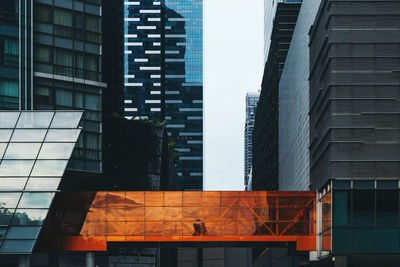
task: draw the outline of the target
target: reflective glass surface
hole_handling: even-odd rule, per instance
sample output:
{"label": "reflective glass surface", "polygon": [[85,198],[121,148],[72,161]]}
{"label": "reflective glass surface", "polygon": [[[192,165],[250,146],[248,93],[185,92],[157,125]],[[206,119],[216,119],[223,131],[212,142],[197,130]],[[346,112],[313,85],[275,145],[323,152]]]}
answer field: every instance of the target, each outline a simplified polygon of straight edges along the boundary
{"label": "reflective glass surface", "polygon": [[59,129],[53,129],[49,130],[45,139],[45,142],[76,142],[81,130],[79,129],[67,129],[63,130]]}
{"label": "reflective glass surface", "polygon": [[10,139],[12,132],[12,130],[6,129],[0,129],[0,142],[8,142]]}
{"label": "reflective glass surface", "polygon": [[76,128],[76,125],[78,125],[80,121],[82,116],[82,112],[57,112],[54,117],[52,122],[50,128]]}
{"label": "reflective glass surface", "polygon": [[[65,169],[81,130],[78,126],[82,113],[76,111],[70,112],[28,112],[0,112],[0,169],[0,224],[2,232],[0,238],[0,253],[31,253],[34,244]],[[51,144],[44,140],[47,133]],[[49,129],[52,119],[52,126],[59,129]]]}
{"label": "reflective glass surface", "polygon": [[30,191],[56,191],[61,180],[61,178],[39,178],[31,177],[28,182],[26,186],[25,190]]}
{"label": "reflective glass surface", "polygon": [[13,135],[11,139],[12,142],[42,142],[46,134],[47,130],[45,129],[16,129],[13,134]]}
{"label": "reflective glass surface", "polygon": [[[288,241],[297,242],[297,250],[315,250],[315,221],[314,214],[315,192],[259,192],[255,191],[247,192],[170,192],[98,192],[92,203],[80,232],[78,236],[60,237],[61,250],[106,250],[106,242],[145,241],[143,242],[188,241]],[[87,242],[88,238],[100,241],[92,245]]]}
{"label": "reflective glass surface", "polygon": [[17,124],[16,128],[48,128],[53,117],[54,113],[55,112],[22,112]]}
{"label": "reflective glass surface", "polygon": [[42,225],[43,221],[45,218],[47,214],[48,210],[46,209],[17,209],[12,221],[12,225]]}
{"label": "reflective glass surface", "polygon": [[73,149],[75,145],[75,143],[44,143],[41,149],[39,154],[38,159],[69,159],[71,155]]}
{"label": "reflective glass surface", "polygon": [[63,173],[68,162],[67,160],[37,160],[31,174],[33,176],[62,176]]}
{"label": "reflective glass surface", "polygon": [[0,177],[3,176],[29,176],[30,173],[32,169],[34,162],[34,160],[3,160],[0,165]]}
{"label": "reflective glass surface", "polygon": [[0,128],[14,128],[18,118],[19,114],[18,112],[1,112],[0,115]]}
{"label": "reflective glass surface", "polygon": [[40,148],[41,147],[41,143],[10,143],[7,148],[6,152],[4,155],[4,159],[36,159],[37,156]]}
{"label": "reflective glass surface", "polygon": [[22,196],[19,204],[18,207],[23,208],[49,208],[51,202],[54,195],[54,193],[28,193],[24,192]]}
{"label": "reflective glass surface", "polygon": [[20,191],[24,189],[27,179],[27,177],[23,178],[24,177],[12,178],[5,178],[1,177],[0,180],[0,191]]}

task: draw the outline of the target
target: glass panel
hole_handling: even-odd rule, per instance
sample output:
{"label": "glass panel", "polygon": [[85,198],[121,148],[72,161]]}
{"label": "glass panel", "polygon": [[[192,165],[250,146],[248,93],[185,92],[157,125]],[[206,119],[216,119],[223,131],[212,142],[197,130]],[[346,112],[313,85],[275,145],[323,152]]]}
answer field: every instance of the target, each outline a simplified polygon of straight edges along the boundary
{"label": "glass panel", "polygon": [[28,178],[0,178],[0,191],[20,191],[24,189],[27,179]]}
{"label": "glass panel", "polygon": [[72,12],[68,10],[55,8],[54,11],[54,23],[60,25],[70,27],[72,27]]}
{"label": "glass panel", "polygon": [[53,129],[49,130],[45,140],[45,142],[76,142],[80,133],[81,130],[79,129]]}
{"label": "glass panel", "polygon": [[375,190],[363,189],[358,190],[353,190],[352,196],[353,206],[353,225],[364,225],[373,226],[375,219]]}
{"label": "glass panel", "polygon": [[351,187],[351,181],[349,180],[336,180],[335,182],[334,180],[334,185],[333,185],[335,189],[350,189]]}
{"label": "glass panel", "polygon": [[33,166],[34,160],[3,160],[0,164],[0,176],[29,176]]}
{"label": "glass panel", "polygon": [[20,112],[2,112],[4,111],[0,112],[0,128],[14,128],[18,118]]}
{"label": "glass panel", "polygon": [[381,189],[388,188],[386,189],[393,188],[398,188],[399,184],[400,183],[396,180],[378,180],[377,183],[377,188],[383,188]]}
{"label": "glass panel", "polygon": [[[72,92],[67,90],[60,89],[56,89],[56,104],[62,106],[72,107]],[[68,122],[67,120],[66,122]],[[75,126],[74,128],[76,128]]]}
{"label": "glass panel", "polygon": [[34,16],[35,20],[46,23],[50,23],[51,21],[51,7],[46,5],[39,5],[35,3],[34,10]]}
{"label": "glass panel", "polygon": [[10,223],[10,221],[13,215],[15,210],[13,209],[0,209],[0,225],[9,225]]}
{"label": "glass panel", "polygon": [[353,188],[362,189],[373,189],[375,187],[374,183],[376,182],[372,181],[360,181],[354,180],[353,183]]}
{"label": "glass panel", "polygon": [[27,191],[56,191],[60,182],[61,178],[33,178],[31,177],[28,182],[25,189]]}
{"label": "glass panel", "polygon": [[342,225],[346,225],[350,224],[351,213],[350,212],[351,207],[350,196],[350,192],[348,191],[343,191],[337,190],[333,192],[333,222],[334,226]]}
{"label": "glass panel", "polygon": [[4,156],[4,159],[36,159],[38,153],[41,145],[41,143],[9,143],[9,145],[6,152]]}
{"label": "glass panel", "polygon": [[379,226],[398,226],[399,218],[399,189],[381,189],[376,191],[376,224]]}
{"label": "glass panel", "polygon": [[8,230],[7,234],[6,235],[6,239],[36,239],[38,235],[41,228],[40,226],[11,226]]}
{"label": "glass panel", "polygon": [[5,150],[7,146],[7,143],[0,143],[0,160],[2,158]]}
{"label": "glass panel", "polygon": [[45,129],[15,129],[11,139],[11,142],[42,142],[46,134],[47,130]]}
{"label": "glass panel", "polygon": [[12,225],[42,225],[43,222],[46,217],[48,210],[46,209],[17,209],[13,219],[12,221]]}
{"label": "glass panel", "polygon": [[91,95],[87,94],[85,98],[85,108],[91,110],[100,110],[100,96],[98,95]]}
{"label": "glass panel", "polygon": [[34,56],[36,61],[48,63],[51,63],[51,57],[52,51],[50,47],[42,46],[35,46],[35,51]]}
{"label": "glass panel", "polygon": [[82,112],[57,112],[53,120],[50,128],[77,128],[81,118],[82,114]]}
{"label": "glass panel", "polygon": [[69,159],[71,155],[73,149],[75,145],[75,143],[44,143],[41,149],[38,159]]}
{"label": "glass panel", "polygon": [[54,193],[23,193],[21,200],[18,206],[20,208],[49,208],[49,207],[54,196]]}
{"label": "glass panel", "polygon": [[28,253],[32,252],[36,240],[5,240],[0,248],[0,252],[3,253]]}
{"label": "glass panel", "polygon": [[7,142],[9,141],[13,130],[10,130],[0,129],[0,141],[3,142]]}
{"label": "glass panel", "polygon": [[57,176],[61,177],[63,174],[66,167],[68,161],[66,160],[37,160],[33,169],[31,176]]}
{"label": "glass panel", "polygon": [[18,202],[21,195],[21,193],[0,193],[0,208],[15,208]]}
{"label": "glass panel", "polygon": [[23,112],[20,117],[17,124],[17,128],[48,128],[50,124],[52,118],[54,114],[54,112]]}

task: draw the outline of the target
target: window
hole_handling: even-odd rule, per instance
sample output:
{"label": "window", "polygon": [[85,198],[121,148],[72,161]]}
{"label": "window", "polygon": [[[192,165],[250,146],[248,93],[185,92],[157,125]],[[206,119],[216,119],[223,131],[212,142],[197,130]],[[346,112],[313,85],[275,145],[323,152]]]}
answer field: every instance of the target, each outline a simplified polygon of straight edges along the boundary
{"label": "window", "polygon": [[51,7],[46,5],[40,5],[35,3],[34,9],[34,19],[37,21],[45,23],[51,23],[52,18],[51,17]]}
{"label": "window", "polygon": [[67,50],[55,49],[54,63],[58,65],[60,65],[55,68],[55,74],[57,74],[67,76],[72,76],[72,57],[73,59],[72,54],[71,52]]}
{"label": "window", "polygon": [[34,58],[35,60],[40,62],[51,63],[52,60],[51,55],[51,49],[50,47],[42,46],[36,46],[35,44],[34,54]]}
{"label": "window", "polygon": [[100,110],[100,96],[96,95],[93,95],[87,94],[85,100],[85,108],[91,110]]}
{"label": "window", "polygon": [[90,15],[86,15],[85,18],[85,29],[88,31],[99,33],[100,33],[100,21],[99,17],[94,16]]}
{"label": "window", "polygon": [[18,97],[19,91],[18,85],[18,81],[6,80],[1,79],[0,82],[0,95],[12,97]]}
{"label": "window", "polygon": [[72,14],[70,10],[67,10],[56,8],[54,10],[54,24],[58,24],[59,25],[68,27],[72,27]]}
{"label": "window", "polygon": [[60,89],[56,89],[56,105],[72,107],[72,92],[67,90]]}

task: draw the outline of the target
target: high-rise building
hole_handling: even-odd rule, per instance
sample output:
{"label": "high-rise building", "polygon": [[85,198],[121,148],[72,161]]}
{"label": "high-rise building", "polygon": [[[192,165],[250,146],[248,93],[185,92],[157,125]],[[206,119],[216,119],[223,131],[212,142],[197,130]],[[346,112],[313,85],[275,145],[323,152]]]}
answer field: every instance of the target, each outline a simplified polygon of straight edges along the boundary
{"label": "high-rise building", "polygon": [[0,109],[27,110],[85,110],[84,117],[81,123],[84,129],[78,141],[69,164],[68,168],[78,170],[101,171],[101,91],[107,86],[102,82],[101,69],[101,30],[100,23],[101,13],[100,0],[76,1],[29,1],[24,3],[20,1],[6,0],[1,3],[0,21]]}
{"label": "high-rise building", "polygon": [[278,111],[279,107],[278,103],[279,99],[278,94],[280,77],[285,65],[286,57],[296,23],[299,10],[301,6],[301,2],[278,2],[272,30],[271,41],[268,58],[264,70],[264,74],[261,87],[262,87],[257,108],[255,119],[253,135],[253,143],[252,186],[253,190],[275,190],[278,188],[279,178],[278,180],[279,166],[278,157],[279,153],[278,130]]}
{"label": "high-rise building", "polygon": [[399,97],[400,91],[399,60],[400,54],[399,45],[400,1],[348,1],[344,2],[329,0],[323,2],[310,33],[310,178],[310,189],[319,189],[331,179],[359,179],[373,181],[377,179],[399,179],[400,169],[400,106]]}
{"label": "high-rise building", "polygon": [[255,114],[259,97],[259,92],[254,93],[246,93],[246,118],[245,122],[244,145],[244,183],[247,189],[249,187],[249,177],[251,169],[252,161],[252,137],[254,124]]}
{"label": "high-rise building", "polygon": [[145,118],[167,122],[166,128],[171,141],[175,144],[175,149],[178,155],[177,159],[178,189],[202,189],[203,165],[202,151],[203,143],[203,111],[202,96],[203,80],[202,59],[203,55],[202,18],[202,1],[194,1],[182,0],[170,2],[164,1],[155,2],[148,0],[142,1],[124,1],[124,115],[128,118]]}
{"label": "high-rise building", "polygon": [[287,2],[285,3],[293,2],[293,3],[297,2],[301,2],[304,0],[264,0],[264,61],[265,63],[268,59],[269,52],[271,41],[271,37],[274,20],[278,3],[280,3]]}
{"label": "high-rise building", "polygon": [[309,38],[308,33],[318,11],[320,0],[304,0],[302,4],[287,56],[285,66],[279,84],[279,190],[308,190],[309,188],[309,127],[309,83],[308,79],[309,75]]}

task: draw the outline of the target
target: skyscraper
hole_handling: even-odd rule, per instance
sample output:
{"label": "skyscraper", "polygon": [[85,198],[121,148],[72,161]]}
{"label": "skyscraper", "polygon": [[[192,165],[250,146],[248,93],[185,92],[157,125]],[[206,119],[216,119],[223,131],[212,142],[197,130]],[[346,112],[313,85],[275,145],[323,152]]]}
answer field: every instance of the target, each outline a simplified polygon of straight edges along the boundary
{"label": "skyscraper", "polygon": [[203,86],[202,53],[202,1],[193,1],[183,0],[171,2],[167,1],[155,2],[147,0],[141,2],[135,1],[124,1],[124,113],[125,117],[136,119],[145,118],[167,122],[166,128],[171,141],[175,144],[175,149],[178,155],[177,159],[178,189],[202,189],[202,177],[203,117],[202,90]]}
{"label": "skyscraper", "polygon": [[252,186],[253,190],[274,190],[278,189],[279,179],[278,180],[279,168],[279,132],[278,127],[279,107],[278,103],[279,99],[279,82],[281,74],[285,66],[285,62],[301,4],[299,1],[293,2],[286,1],[277,3],[276,12],[272,29],[271,42],[269,50],[268,59],[265,65],[261,91],[255,118],[253,137],[253,143]]}
{"label": "skyscraper", "polygon": [[259,92],[255,93],[246,93],[246,119],[245,123],[244,144],[244,183],[247,189],[249,186],[249,177],[251,169],[252,161],[252,137],[254,124],[255,114],[259,97]]}
{"label": "skyscraper", "polygon": [[85,1],[47,1],[35,2],[29,1],[25,4],[20,1],[7,0],[2,1],[0,15],[0,109],[29,110],[67,110],[71,109],[86,110],[82,123],[84,130],[77,143],[68,167],[73,169],[86,170],[101,172],[101,93],[106,84],[102,83],[101,68],[101,30],[100,25],[101,9],[99,0]]}
{"label": "skyscraper", "polygon": [[309,172],[310,168],[309,157],[309,80],[309,38],[308,33],[317,13],[319,8],[320,0],[304,0],[301,7],[286,60],[286,64],[281,77],[279,85],[279,190],[309,190]]}

